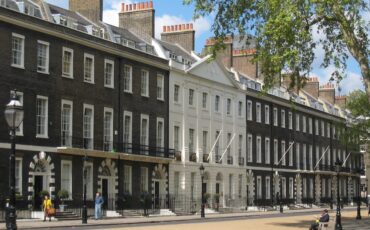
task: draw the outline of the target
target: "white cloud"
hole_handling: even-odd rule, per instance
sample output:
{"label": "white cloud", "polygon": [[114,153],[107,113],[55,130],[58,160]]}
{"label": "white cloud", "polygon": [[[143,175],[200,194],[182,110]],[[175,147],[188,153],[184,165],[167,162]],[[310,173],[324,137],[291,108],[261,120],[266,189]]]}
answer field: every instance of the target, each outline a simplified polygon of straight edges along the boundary
{"label": "white cloud", "polygon": [[66,8],[67,10],[68,6],[68,0],[46,0],[46,2],[50,3],[50,4],[54,5],[64,8]]}
{"label": "white cloud", "polygon": [[202,34],[209,31],[211,26],[209,21],[208,20],[204,18],[200,18],[194,21],[190,21],[185,19],[181,17],[166,14],[155,18],[155,36],[156,38],[160,38],[160,34],[163,30],[163,26],[172,25],[184,24],[189,23],[193,23],[195,31],[196,31],[195,36],[198,37]]}
{"label": "white cloud", "polygon": [[126,0],[125,1],[119,0],[110,0],[112,1],[107,1],[103,11],[103,21],[109,24],[113,25],[118,26],[119,22],[119,13],[121,10],[121,5],[124,1],[125,4],[129,4],[133,2]]}

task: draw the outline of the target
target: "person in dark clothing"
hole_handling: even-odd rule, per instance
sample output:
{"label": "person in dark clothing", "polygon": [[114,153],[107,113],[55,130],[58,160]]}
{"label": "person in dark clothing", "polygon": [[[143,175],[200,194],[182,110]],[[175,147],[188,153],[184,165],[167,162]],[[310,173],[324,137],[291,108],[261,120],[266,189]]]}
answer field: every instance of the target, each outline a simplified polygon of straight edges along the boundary
{"label": "person in dark clothing", "polygon": [[317,219],[315,223],[310,226],[309,230],[318,230],[319,226],[319,223],[322,222],[326,223],[329,222],[330,218],[329,213],[328,215],[328,211],[329,210],[325,209],[322,214],[320,218],[318,220]]}

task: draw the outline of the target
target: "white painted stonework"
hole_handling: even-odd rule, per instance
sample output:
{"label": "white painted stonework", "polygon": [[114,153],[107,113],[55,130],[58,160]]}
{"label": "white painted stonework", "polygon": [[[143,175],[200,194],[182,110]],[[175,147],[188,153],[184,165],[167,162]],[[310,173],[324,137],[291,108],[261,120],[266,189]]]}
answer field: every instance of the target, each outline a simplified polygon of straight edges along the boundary
{"label": "white painted stonework", "polygon": [[[201,178],[199,168],[202,162],[205,168],[205,182],[207,186],[206,191],[213,197],[216,192],[216,183],[219,183],[220,206],[225,208],[227,199],[240,200],[246,197],[246,192],[245,141],[246,137],[245,106],[245,95],[233,78],[233,75],[215,61],[210,62],[205,59],[201,59],[185,71],[173,68],[170,74],[170,104],[169,147],[177,150],[177,154],[181,155],[181,161],[176,160],[170,164],[169,171],[169,192],[180,199],[187,198],[200,199],[201,193]],[[196,162],[189,161],[189,129],[194,129],[194,139],[193,150],[196,154]],[[216,149],[211,150],[217,138],[216,131],[220,131],[218,154],[221,155],[225,153],[222,159],[222,163],[216,163],[215,155]],[[228,134],[235,136],[230,145],[230,155],[233,159],[233,164],[228,164],[227,157]],[[243,137],[240,151],[244,161],[243,165],[239,167],[239,134]],[[175,126],[179,126],[179,141],[178,146],[175,146],[174,131]],[[179,97],[177,103],[174,99],[174,93],[175,85],[179,86]],[[206,149],[203,148],[203,131],[208,131]],[[189,105],[189,89],[194,90],[193,105]],[[216,111],[215,106],[216,95],[220,97],[219,111]],[[203,109],[203,93],[207,93],[207,106]],[[231,109],[230,114],[227,114],[227,100],[231,98]],[[203,163],[203,154],[209,154],[209,163]],[[238,110],[239,101],[242,103],[242,113],[239,117]],[[176,188],[175,173],[178,173],[179,182],[178,189]],[[241,206],[245,206],[245,201],[241,202],[236,202]],[[241,183],[239,186],[239,177],[241,174]],[[192,173],[194,179],[192,184]],[[230,177],[232,182],[230,187]]]}

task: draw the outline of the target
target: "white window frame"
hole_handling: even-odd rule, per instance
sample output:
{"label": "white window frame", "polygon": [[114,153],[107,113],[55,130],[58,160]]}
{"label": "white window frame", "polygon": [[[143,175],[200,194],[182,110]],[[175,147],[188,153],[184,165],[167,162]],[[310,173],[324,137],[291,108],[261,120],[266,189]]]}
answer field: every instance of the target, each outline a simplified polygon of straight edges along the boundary
{"label": "white window frame", "polygon": [[322,119],[321,124],[321,136],[325,137],[325,123]]}
{"label": "white window frame", "polygon": [[[133,67],[130,65],[124,65],[124,74],[123,81],[124,85],[123,88],[125,93],[132,93],[132,84],[133,76],[132,78],[133,72]],[[129,73],[128,71],[129,76],[125,75],[127,74],[126,70],[128,67]],[[130,81],[128,83],[128,86],[126,81]]]}
{"label": "white window frame", "polygon": [[302,126],[302,132],[306,133],[307,131],[306,116],[303,115],[302,118],[302,124],[303,128]]}
{"label": "white window frame", "polygon": [[296,131],[300,131],[300,115],[297,113],[295,117],[295,122],[296,120],[295,124],[296,128],[295,126],[296,130]]}
{"label": "white window frame", "polygon": [[289,142],[289,147],[290,145],[291,147],[289,150],[289,166],[293,166],[293,156],[294,146],[291,146],[292,144],[294,142]]}
{"label": "white window frame", "polygon": [[[157,77],[157,100],[164,101],[164,80],[165,82],[164,76],[163,74],[159,74],[158,72]],[[159,85],[158,83],[159,79],[161,84]],[[159,88],[160,90],[160,95],[158,95],[159,93]]]}
{"label": "white window frame", "polygon": [[261,136],[257,136],[256,139],[256,147],[257,159],[257,163],[262,163],[262,152],[261,147],[262,149],[262,143]]}
{"label": "white window frame", "polygon": [[274,126],[278,126],[278,110],[275,106],[273,109],[273,124]]}
{"label": "white window frame", "polygon": [[[144,69],[143,68],[140,72],[141,76],[141,89],[140,87],[141,91],[141,96],[145,97],[149,97],[149,76],[150,74],[148,70]],[[144,81],[147,84],[143,85]]]}
{"label": "white window frame", "polygon": [[219,112],[218,113],[220,112],[220,107],[221,97],[219,95],[215,95],[215,112]]}
{"label": "white window frame", "polygon": [[330,123],[327,123],[327,136],[326,134],[327,138],[330,138],[330,133],[331,127]]}
{"label": "white window frame", "polygon": [[295,143],[296,147],[296,155],[295,153],[296,157],[296,168],[299,169],[300,169],[300,143],[295,142],[297,143]]}
{"label": "white window frame", "polygon": [[243,116],[243,103],[244,102],[240,101],[238,103],[238,115],[241,119]]}
{"label": "white window frame", "polygon": [[313,170],[313,146],[311,145],[309,145],[309,169],[312,170]]}
{"label": "white window frame", "polygon": [[309,128],[309,134],[312,134],[313,133],[312,124],[312,118],[310,117],[308,118]]}
{"label": "white window frame", "polygon": [[286,182],[286,177],[282,177],[281,180],[282,180],[281,184],[282,182],[282,198],[285,199],[287,198]]}
{"label": "white window frame", "polygon": [[[16,161],[20,162],[19,165],[21,167],[17,168],[15,166],[15,170],[18,170],[18,176],[19,174],[18,182],[18,184],[16,179],[15,189],[14,187],[15,191],[16,192],[20,194],[21,196],[23,193],[23,158],[19,157],[16,157],[15,161],[18,162]],[[17,192],[17,187],[19,191]]]}
{"label": "white window frame", "polygon": [[[73,74],[74,70],[73,72],[74,57],[74,53],[73,49],[67,48],[68,47],[63,47],[62,62],[62,77],[73,79],[74,78]],[[67,52],[71,53],[70,68],[68,73],[66,72],[64,72],[64,57],[66,52]]]}
{"label": "white window frame", "polygon": [[290,177],[289,180],[289,199],[293,199],[294,197],[294,181],[292,177]]}
{"label": "white window frame", "polygon": [[[13,63],[13,44],[10,45],[12,46],[11,53],[12,51],[11,58],[11,65],[12,67],[24,69],[25,49],[25,37],[26,36],[15,33],[12,33],[12,40],[13,38],[14,37],[22,40],[22,46],[20,60],[20,64],[17,64]],[[13,43],[13,40],[12,41]]]}
{"label": "white window frame", "polygon": [[86,198],[89,200],[93,200],[94,198],[93,183],[93,179],[94,171],[93,164],[94,163],[86,161],[88,162],[85,162],[85,167],[91,167],[90,177],[88,177],[88,181],[86,181]]}
{"label": "white window frame", "polygon": [[257,199],[262,199],[262,178],[261,176],[257,176],[256,179],[256,188],[257,192],[256,190],[257,195]]}
{"label": "white window frame", "polygon": [[[50,61],[49,57],[50,47],[50,43],[44,41],[38,40],[37,43],[40,44],[45,45],[46,47],[46,57],[45,66],[39,66],[38,63],[38,57],[39,59],[38,52],[38,46],[37,49],[37,71],[38,73],[49,74],[49,61]],[[43,71],[38,69],[40,68],[38,67],[45,68],[45,70]]]}
{"label": "white window frame", "polygon": [[63,137],[63,122],[62,114],[64,105],[69,105],[71,109],[70,114],[70,120],[69,129],[69,133],[68,133],[71,139],[70,147],[72,147],[73,131],[73,101],[62,99],[61,104],[61,136]]}
{"label": "white window frame", "polygon": [[281,127],[284,128],[286,127],[286,118],[285,111],[283,108],[281,111]]}
{"label": "white window frame", "polygon": [[[129,192],[127,193],[132,194],[132,166],[130,165],[124,165],[124,192]],[[126,174],[128,173],[129,175]]]}
{"label": "white window frame", "polygon": [[[113,89],[114,87],[115,65],[114,66],[115,62],[113,60],[109,59],[105,59],[104,62],[104,86],[107,88],[111,88]],[[107,74],[107,66],[108,64],[112,66],[112,72],[111,72],[109,77],[110,77],[111,84],[110,82],[110,84],[106,84]]]}
{"label": "white window frame", "polygon": [[45,133],[43,134],[38,134],[37,131],[37,101],[36,104],[36,138],[49,138],[48,135],[48,127],[49,121],[48,123],[49,117],[48,119],[49,113],[48,109],[49,105],[48,101],[49,103],[48,97],[39,95],[37,95],[36,99],[46,100],[45,117],[44,123],[45,129]]}
{"label": "white window frame", "polygon": [[148,192],[149,188],[148,190],[149,176],[149,171],[148,167],[140,167],[140,191],[141,193],[146,192]]}
{"label": "white window frame", "polygon": [[271,181],[269,176],[266,176],[265,179],[265,193],[266,199],[271,199],[271,193],[270,189],[271,185]]}
{"label": "white window frame", "polygon": [[288,120],[289,124],[287,125],[289,125],[289,129],[292,130],[293,128],[293,116],[292,112],[289,112],[288,115]]}
{"label": "white window frame", "polygon": [[232,116],[232,102],[231,98],[227,98],[226,101],[226,115],[230,117]]}
{"label": "white window frame", "polygon": [[[95,80],[94,74],[95,76],[95,60],[94,55],[88,54],[89,53],[84,53],[84,81],[85,83],[94,84]],[[86,74],[86,60],[89,59],[87,58],[92,59],[91,72],[91,77],[90,75],[91,79],[89,80],[87,80],[85,76]]]}
{"label": "white window frame", "polygon": [[[164,118],[158,117],[157,116],[156,127],[156,143],[157,147],[163,148],[164,146],[164,128],[165,124],[164,122]],[[159,132],[160,130],[158,129],[159,123],[162,123],[161,137],[160,144],[158,140],[159,136]],[[161,146],[158,146],[159,145]]]}
{"label": "white window frame", "polygon": [[[82,126],[83,133],[83,139],[86,138],[90,138],[92,143],[92,150],[94,147],[93,148],[94,144],[94,105],[88,104],[83,104],[83,117],[82,115],[83,121],[82,120],[83,128]],[[90,137],[86,137],[84,134],[85,134],[84,125],[85,113],[85,109],[91,109],[92,112],[91,117],[92,115],[91,122],[91,132]]]}
{"label": "white window frame", "polygon": [[[24,121],[22,121],[18,128],[16,130],[16,136],[22,136],[24,135],[23,122]],[[18,97],[19,101],[21,104],[22,106],[24,103],[24,96],[23,92],[17,91],[16,92],[16,96]],[[13,90],[10,91],[10,96],[14,95],[15,91]]]}
{"label": "white window frame", "polygon": [[[173,141],[173,147],[175,150],[176,151],[180,151],[182,147],[181,146],[181,126],[179,124],[175,124],[173,127],[174,133],[173,138],[174,136]],[[176,126],[178,129],[178,133],[176,133]]]}
{"label": "white window frame", "polygon": [[252,121],[253,119],[253,104],[251,100],[248,100],[247,103],[247,120]]}
{"label": "white window frame", "polygon": [[[72,183],[73,185],[72,168],[72,161],[70,160],[61,160],[61,190],[65,190],[69,192],[68,193],[69,197],[67,198],[71,198],[73,193],[73,192],[72,188],[73,190]],[[68,188],[64,188],[62,187],[63,185],[62,180],[63,170],[63,166],[64,164],[69,165],[69,170],[68,175],[70,183],[69,182]]]}
{"label": "white window frame", "polygon": [[315,119],[315,135],[319,135],[319,123],[318,119]]}
{"label": "white window frame", "polygon": [[208,93],[206,92],[202,92],[202,109],[207,110],[208,108]]}
{"label": "white window frame", "polygon": [[269,113],[270,109],[269,105],[265,105],[265,112],[264,110],[265,113],[265,117],[264,115],[265,119],[265,124],[270,124],[270,111]]}
{"label": "white window frame", "polygon": [[256,122],[261,123],[261,103],[257,102],[256,105]]}
{"label": "white window frame", "polygon": [[191,88],[189,88],[188,91],[188,104],[190,107],[194,107],[195,106],[194,102],[195,102],[194,98],[195,100],[195,90]]}
{"label": "white window frame", "polygon": [[[178,84],[174,84],[173,90],[174,88],[174,95],[173,93],[174,97],[173,96],[174,100],[173,98],[174,102],[175,103],[179,103],[180,101],[180,85]],[[176,88],[178,88],[178,91],[176,91]]]}
{"label": "white window frame", "polygon": [[306,170],[307,170],[307,148],[306,144],[302,144],[302,148],[303,154],[302,153],[303,159],[302,158],[303,165],[303,169]]}
{"label": "white window frame", "polygon": [[279,151],[278,146],[278,140],[276,139],[274,139],[274,164],[277,165],[279,160],[278,158],[279,154],[278,156],[278,149]]}
{"label": "white window frame", "polygon": [[[148,146],[149,144],[149,127],[150,123],[149,119],[149,115],[145,114],[141,114],[140,125],[140,144],[143,145]],[[147,126],[145,131],[146,133],[146,138],[144,142],[146,143],[143,143],[142,128],[142,124],[144,119],[148,120],[147,121]]]}
{"label": "white window frame", "polygon": [[110,144],[108,151],[112,151],[113,149],[113,143],[114,137],[113,133],[114,133],[113,129],[114,125],[114,113],[113,108],[104,107],[103,122],[103,143],[105,146],[105,136],[106,138],[105,131],[105,117],[107,113],[110,113],[111,115],[109,135],[111,138],[111,140],[109,140]]}
{"label": "white window frame", "polygon": [[270,141],[270,138],[265,137],[265,164],[270,164],[270,143],[271,145]]}
{"label": "white window frame", "polygon": [[246,153],[248,154],[247,159],[248,162],[253,162],[253,138],[252,134],[248,134],[247,137],[248,152]]}
{"label": "white window frame", "polygon": [[285,166],[286,164],[286,155],[284,155],[286,150],[286,144],[284,140],[282,140],[281,143],[281,152],[282,156],[281,154],[282,160],[282,165]]}
{"label": "white window frame", "polygon": [[[130,111],[126,111],[125,109],[123,116],[123,143],[129,144],[133,143],[132,142],[132,122],[133,124],[132,112]],[[130,117],[129,129],[129,133],[127,135],[126,132],[125,133],[126,129],[125,121],[126,117]],[[127,143],[126,143],[125,136],[128,135],[128,138]]]}

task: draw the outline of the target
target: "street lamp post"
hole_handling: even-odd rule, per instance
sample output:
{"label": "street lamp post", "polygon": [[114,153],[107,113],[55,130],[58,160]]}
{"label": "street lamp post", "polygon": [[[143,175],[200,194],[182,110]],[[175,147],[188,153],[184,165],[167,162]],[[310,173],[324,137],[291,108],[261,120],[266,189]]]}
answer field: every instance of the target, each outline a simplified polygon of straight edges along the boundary
{"label": "street lamp post", "polygon": [[17,219],[16,213],[16,209],[15,205],[16,201],[15,194],[15,142],[16,130],[20,125],[23,121],[24,113],[23,107],[18,98],[15,89],[11,99],[11,100],[6,106],[4,114],[5,118],[10,130],[11,148],[9,171],[9,188],[10,196],[9,203],[6,208],[6,228],[9,230],[17,230],[16,217]]}
{"label": "street lamp post", "polygon": [[83,202],[82,219],[82,224],[87,224],[87,212],[86,197],[87,189],[86,191],[87,175],[86,163],[88,159],[88,158],[85,152],[85,156],[83,158]]}
{"label": "street lamp post", "polygon": [[336,219],[335,230],[342,230],[341,219],[341,212],[340,203],[339,186],[339,172],[340,174],[342,164],[343,164],[341,160],[338,158],[335,163],[337,176],[337,202]]}
{"label": "street lamp post", "polygon": [[201,218],[205,218],[205,208],[204,193],[203,189],[204,175],[204,171],[205,169],[202,163],[200,167],[200,169],[199,167],[201,178]]}
{"label": "street lamp post", "polygon": [[358,220],[362,219],[361,214],[361,201],[360,184],[361,182],[360,177],[362,173],[362,171],[360,168],[359,173],[359,179],[357,185],[357,214],[356,219]]}

